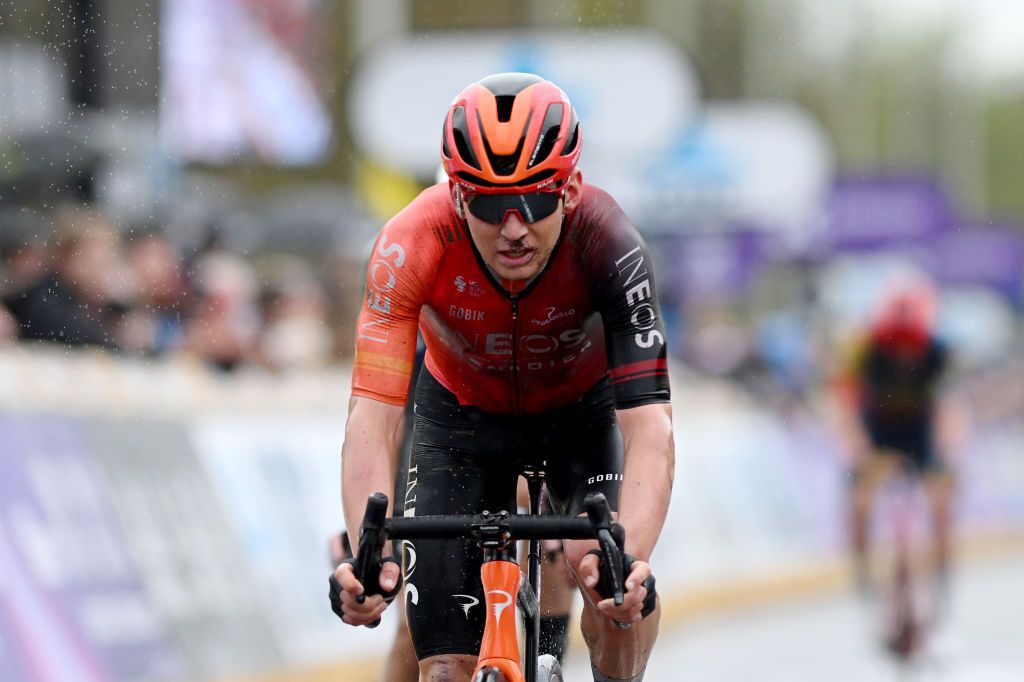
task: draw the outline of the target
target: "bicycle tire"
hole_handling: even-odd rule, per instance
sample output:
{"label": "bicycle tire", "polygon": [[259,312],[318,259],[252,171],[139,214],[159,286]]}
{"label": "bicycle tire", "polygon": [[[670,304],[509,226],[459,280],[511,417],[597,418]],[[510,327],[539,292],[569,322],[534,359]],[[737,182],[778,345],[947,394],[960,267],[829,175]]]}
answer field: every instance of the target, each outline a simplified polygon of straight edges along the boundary
{"label": "bicycle tire", "polygon": [[557,658],[549,654],[545,654],[538,658],[538,673],[537,678],[538,682],[563,682],[562,670],[559,662]]}

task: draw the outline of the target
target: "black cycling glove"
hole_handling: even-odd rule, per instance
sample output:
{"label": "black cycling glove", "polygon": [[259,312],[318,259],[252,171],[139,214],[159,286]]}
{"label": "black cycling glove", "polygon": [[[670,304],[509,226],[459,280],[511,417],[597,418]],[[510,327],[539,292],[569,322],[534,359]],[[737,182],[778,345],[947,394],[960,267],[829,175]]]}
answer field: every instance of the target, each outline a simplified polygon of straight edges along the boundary
{"label": "black cycling glove", "polygon": [[[641,617],[646,618],[655,609],[657,596],[655,576],[651,574],[640,584],[647,589],[647,593],[642,603]],[[600,576],[595,590],[602,599],[613,598],[612,589],[608,583],[610,579],[603,569],[604,557],[600,549],[593,549],[586,553],[598,556],[600,562],[599,569]],[[638,560],[632,555],[623,553],[623,580],[631,574],[633,563]]]}
{"label": "black cycling glove", "polygon": [[[380,588],[380,575],[383,564],[388,562],[395,563],[401,570],[401,565],[395,556],[383,558],[371,564],[368,576],[356,576],[364,586],[364,596],[381,595],[386,603],[390,604],[400,592],[403,582],[403,577],[400,569],[396,585],[392,590],[385,592]],[[341,597],[343,591],[333,572],[329,575],[329,595],[332,611],[341,619],[344,614]],[[355,558],[348,558],[341,562],[355,566]],[[375,628],[380,623],[380,619],[365,626],[369,628]]]}

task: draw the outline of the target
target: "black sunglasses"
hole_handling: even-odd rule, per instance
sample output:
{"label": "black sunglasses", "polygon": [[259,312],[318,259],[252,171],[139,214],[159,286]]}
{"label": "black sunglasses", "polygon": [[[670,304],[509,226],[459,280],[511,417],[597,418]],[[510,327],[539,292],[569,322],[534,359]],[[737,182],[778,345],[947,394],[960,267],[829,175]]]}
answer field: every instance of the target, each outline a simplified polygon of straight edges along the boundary
{"label": "black sunglasses", "polygon": [[548,217],[555,211],[562,196],[562,192],[550,192],[539,191],[525,194],[478,194],[467,197],[467,201],[469,212],[478,219],[487,223],[497,225],[502,223],[508,211],[516,211],[523,222],[532,223]]}

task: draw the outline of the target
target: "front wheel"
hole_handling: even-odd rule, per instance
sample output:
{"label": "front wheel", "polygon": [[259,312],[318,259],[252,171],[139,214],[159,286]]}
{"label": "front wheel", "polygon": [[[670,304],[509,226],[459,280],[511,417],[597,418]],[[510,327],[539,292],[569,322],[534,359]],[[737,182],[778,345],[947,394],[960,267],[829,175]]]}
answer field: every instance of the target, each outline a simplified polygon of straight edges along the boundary
{"label": "front wheel", "polygon": [[560,664],[557,658],[551,655],[546,654],[539,657],[538,662],[538,673],[537,678],[538,682],[563,682],[563,678]]}
{"label": "front wheel", "polygon": [[[488,667],[490,668],[480,670],[474,679],[474,682],[507,682],[506,678],[502,672],[496,667]],[[540,679],[542,680],[547,679],[542,677]],[[559,677],[555,679],[561,680],[561,678]]]}

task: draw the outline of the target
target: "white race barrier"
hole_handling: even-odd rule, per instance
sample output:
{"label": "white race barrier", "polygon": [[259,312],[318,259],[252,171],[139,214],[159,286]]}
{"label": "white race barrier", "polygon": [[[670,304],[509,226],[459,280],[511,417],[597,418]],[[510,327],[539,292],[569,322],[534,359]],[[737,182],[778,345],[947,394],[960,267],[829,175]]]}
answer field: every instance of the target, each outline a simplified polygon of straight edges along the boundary
{"label": "white race barrier", "polygon": [[[339,452],[343,437],[350,373],[343,367],[304,376],[278,376],[256,370],[220,375],[189,361],[150,363],[84,351],[0,349],[0,636],[0,669],[10,681],[216,679],[282,669],[291,670],[382,655],[391,637],[391,612],[376,631],[340,625],[328,608],[326,538],[342,525]],[[843,547],[843,473],[836,443],[823,421],[807,407],[782,418],[732,385],[673,374],[673,397],[678,458],[673,499],[654,563],[663,595],[790,570],[837,556]],[[964,469],[964,524],[981,526],[1024,522],[1024,464],[1013,444],[1021,442],[1021,424],[1011,423],[980,433]]]}

